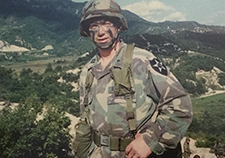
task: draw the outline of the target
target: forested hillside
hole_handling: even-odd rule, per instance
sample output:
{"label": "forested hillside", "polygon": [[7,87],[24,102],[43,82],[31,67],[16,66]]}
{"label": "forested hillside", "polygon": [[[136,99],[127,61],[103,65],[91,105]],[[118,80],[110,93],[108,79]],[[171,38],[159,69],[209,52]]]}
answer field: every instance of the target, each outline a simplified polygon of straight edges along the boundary
{"label": "forested hillside", "polygon": [[0,157],[4,158],[9,157],[24,157],[34,157],[38,158],[42,157],[51,158],[55,157],[66,158],[70,157],[72,136],[70,133],[69,125],[71,124],[71,120],[64,115],[67,113],[77,116],[79,115],[79,95],[78,91],[73,91],[74,87],[69,83],[76,82],[79,76],[79,69],[77,74],[69,73],[65,73],[70,69],[79,68],[83,62],[89,60],[83,57],[81,62],[78,61],[68,67],[56,66],[54,69],[51,64],[48,64],[43,74],[34,73],[30,68],[24,69],[18,74],[15,74],[13,70],[8,68],[0,67],[0,147]]}
{"label": "forested hillside", "polygon": [[[88,38],[84,38],[79,35],[79,24],[82,8],[85,3],[76,3],[69,0],[28,0],[23,0],[19,1],[13,0],[0,1],[0,59],[1,65],[8,66],[18,63],[25,63],[37,60],[69,56],[76,58],[80,55],[93,50],[94,46]],[[157,57],[161,58],[164,62],[176,75],[188,92],[197,95],[207,92],[210,89],[215,90],[219,88],[211,83],[205,84],[207,79],[203,77],[199,78],[196,74],[199,70],[208,71],[212,71],[215,66],[222,71],[216,77],[216,82],[220,83],[219,90],[224,86],[225,49],[225,27],[203,25],[196,22],[171,22],[167,21],[162,23],[154,23],[146,21],[131,12],[124,10],[123,12],[127,19],[129,28],[128,32],[120,35],[126,43],[134,43],[138,46],[154,53]]]}

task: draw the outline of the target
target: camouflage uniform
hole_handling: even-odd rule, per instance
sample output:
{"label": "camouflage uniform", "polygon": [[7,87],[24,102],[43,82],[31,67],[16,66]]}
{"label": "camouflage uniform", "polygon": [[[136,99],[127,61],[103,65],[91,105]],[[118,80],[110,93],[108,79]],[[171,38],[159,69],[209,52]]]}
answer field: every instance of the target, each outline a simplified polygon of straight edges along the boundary
{"label": "camouflage uniform", "polygon": [[[132,103],[134,110],[136,122],[136,126],[142,135],[144,140],[154,153],[158,155],[163,153],[167,148],[175,148],[177,144],[182,138],[190,125],[192,118],[192,110],[191,99],[174,76],[160,61],[156,59],[154,55],[148,51],[135,47],[133,53],[132,71],[134,83],[134,89],[135,93],[132,99]],[[104,70],[101,69],[101,65],[99,61],[99,54],[95,55],[84,67],[80,77],[80,98],[81,102],[80,107],[82,113],[84,109],[85,84],[87,73],[89,70],[93,74],[94,80],[88,95],[90,113],[89,117],[92,129],[104,135],[109,136],[111,135],[123,138],[129,133],[129,127],[126,114],[127,108],[126,102],[123,96],[114,96],[114,82],[111,76],[111,70],[115,67],[121,67],[123,60],[123,54],[127,46],[128,45],[122,42],[122,47],[113,59]],[[98,158],[102,157],[107,158],[112,157],[121,158],[125,156],[125,151],[111,151],[109,146],[105,146],[97,147],[93,142],[90,152],[90,157]],[[144,121],[146,121],[143,126],[139,127]]]}

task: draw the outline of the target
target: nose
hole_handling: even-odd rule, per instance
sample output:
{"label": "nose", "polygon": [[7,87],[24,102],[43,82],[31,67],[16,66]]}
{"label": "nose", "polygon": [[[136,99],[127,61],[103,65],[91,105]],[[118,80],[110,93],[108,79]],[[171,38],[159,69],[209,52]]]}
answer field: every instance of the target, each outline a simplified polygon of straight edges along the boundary
{"label": "nose", "polygon": [[99,37],[100,36],[103,35],[105,32],[105,30],[102,25],[98,25],[97,33]]}

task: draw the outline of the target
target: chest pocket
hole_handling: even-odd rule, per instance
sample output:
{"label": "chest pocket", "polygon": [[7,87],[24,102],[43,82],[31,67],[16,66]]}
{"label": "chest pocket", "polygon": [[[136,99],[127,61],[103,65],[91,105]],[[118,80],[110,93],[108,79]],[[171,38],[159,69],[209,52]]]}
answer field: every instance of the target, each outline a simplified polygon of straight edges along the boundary
{"label": "chest pocket", "polygon": [[134,87],[133,89],[134,85],[133,82],[132,73],[130,67],[128,68],[115,68],[111,70],[112,74],[112,77],[114,81],[114,92],[115,96],[124,96],[130,94],[134,94]]}
{"label": "chest pocket", "polygon": [[[132,44],[128,44],[126,49],[123,55],[123,58],[122,65],[117,65],[117,64],[110,70],[111,76],[114,82],[114,86],[112,94],[114,94],[108,98],[108,104],[115,104],[117,103],[127,105],[127,101],[126,98],[129,97],[132,103],[132,101],[133,95],[135,91],[134,90],[134,84],[131,67],[133,58],[133,53],[134,45]],[[111,91],[112,89],[108,90]]]}

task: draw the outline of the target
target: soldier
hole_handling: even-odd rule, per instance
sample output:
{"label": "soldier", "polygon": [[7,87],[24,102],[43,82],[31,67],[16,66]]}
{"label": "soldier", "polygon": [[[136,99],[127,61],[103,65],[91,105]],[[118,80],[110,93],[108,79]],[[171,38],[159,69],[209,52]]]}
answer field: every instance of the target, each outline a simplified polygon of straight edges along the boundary
{"label": "soldier", "polygon": [[183,157],[186,158],[190,158],[191,152],[190,147],[189,143],[190,145],[190,138],[187,137],[183,145],[183,151],[184,149]]}
{"label": "soldier", "polygon": [[[124,43],[119,37],[119,33],[128,29],[127,23],[119,5],[111,0],[90,0],[84,7],[82,12],[80,32],[82,36],[89,37],[97,47],[97,53],[84,67],[80,76],[80,109],[83,117],[84,112],[89,116],[82,120],[89,120],[87,124],[91,125],[91,144],[83,145],[88,148],[88,152],[82,157],[101,158],[138,158],[153,157],[174,158],[182,156],[179,143],[190,125],[192,118],[192,108],[191,99],[173,74],[150,52],[129,44]],[[85,130],[77,132],[79,134],[78,141],[83,137],[80,134],[88,133],[86,127]],[[80,154],[81,148],[74,152]],[[168,153],[176,155],[177,156],[169,155]],[[77,130],[80,127],[76,126]]]}

